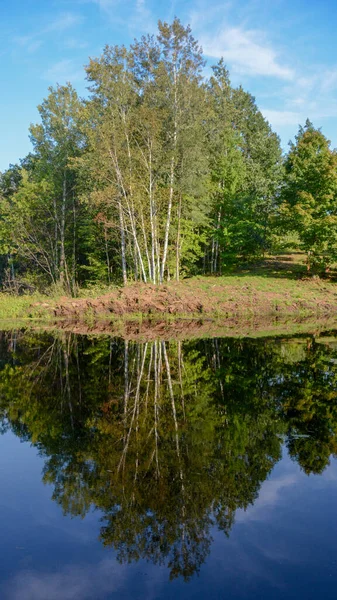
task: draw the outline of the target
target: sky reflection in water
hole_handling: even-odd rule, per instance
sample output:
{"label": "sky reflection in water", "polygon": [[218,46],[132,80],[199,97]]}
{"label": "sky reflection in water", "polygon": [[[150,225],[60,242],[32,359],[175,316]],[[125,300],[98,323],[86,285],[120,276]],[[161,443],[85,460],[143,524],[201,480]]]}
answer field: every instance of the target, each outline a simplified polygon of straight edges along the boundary
{"label": "sky reflection in water", "polygon": [[0,439],[0,522],[1,528],[0,597],[5,599],[142,598],[336,598],[336,534],[337,462],[332,455],[336,453],[337,412],[336,401],[336,343],[330,340],[208,340],[182,343],[155,343],[140,346],[118,340],[79,338],[66,334],[55,337],[5,333],[1,338],[0,402],[2,431]]}

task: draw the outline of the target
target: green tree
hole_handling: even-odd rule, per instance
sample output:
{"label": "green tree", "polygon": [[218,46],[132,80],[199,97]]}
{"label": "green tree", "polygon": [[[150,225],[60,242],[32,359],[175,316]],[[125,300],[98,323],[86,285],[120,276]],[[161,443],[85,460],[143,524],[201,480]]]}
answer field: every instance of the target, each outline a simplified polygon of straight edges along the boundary
{"label": "green tree", "polygon": [[319,129],[315,129],[308,119],[304,127],[300,127],[295,143],[291,143],[290,150],[285,163],[285,179],[282,193],[283,203],[281,207],[281,216],[285,228],[291,229],[297,233],[302,247],[307,253],[308,270],[312,267],[323,268],[328,268],[337,256],[337,155],[335,151],[330,149],[330,143]]}
{"label": "green tree", "polygon": [[203,182],[208,172],[204,149],[204,93],[201,83],[201,70],[204,63],[200,48],[192,36],[190,28],[184,28],[176,18],[171,25],[159,22],[157,38],[150,36],[144,37],[130,48],[106,46],[101,57],[91,61],[86,70],[92,95],[86,108],[88,151],[78,163],[79,169],[86,173],[93,186],[87,190],[89,199],[100,211],[107,226],[119,242],[123,281],[132,273],[135,279],[157,283],[174,275],[179,280],[182,261],[186,270],[201,255],[200,246],[195,241],[202,218],[196,207],[204,192]]}
{"label": "green tree", "polygon": [[70,84],[49,89],[49,95],[38,108],[42,123],[30,127],[31,139],[37,159],[35,174],[42,180],[46,180],[53,189],[52,194],[52,204],[48,207],[54,223],[54,234],[51,238],[49,253],[53,258],[54,272],[54,277],[59,280],[62,287],[66,287],[68,291],[74,291],[76,284],[76,249],[77,209],[74,171],[70,163],[71,159],[79,155],[83,146],[83,137],[80,126],[81,103],[75,90]]}
{"label": "green tree", "polygon": [[23,170],[20,173],[20,183],[15,193],[9,199],[2,201],[2,220],[1,224],[2,250],[19,262],[21,272],[25,267],[31,269],[37,273],[37,281],[39,281],[39,275],[42,275],[42,282],[45,277],[49,283],[56,283],[55,263],[52,248],[50,247],[54,230],[54,220],[50,214],[50,207],[53,201],[54,191],[53,187],[46,179],[31,181],[27,171]]}
{"label": "green tree", "polygon": [[207,88],[210,110],[210,115],[208,123],[209,136],[211,186],[210,190],[213,204],[213,231],[209,259],[210,271],[215,272],[264,253],[270,245],[272,218],[275,212],[276,201],[282,173],[282,159],[279,139],[256,106],[255,99],[241,88],[235,89],[231,86],[228,72],[222,59],[213,69],[213,74],[210,79]]}
{"label": "green tree", "polygon": [[86,69],[90,95],[87,101],[81,101],[71,84],[50,88],[48,97],[39,105],[40,123],[29,128],[34,151],[19,165],[13,166],[0,177],[0,194],[4,200],[0,236],[3,246],[3,272],[11,268],[11,279],[19,272],[42,287],[54,282],[73,295],[79,284],[100,280],[107,282],[132,279],[160,284],[163,280],[204,272],[215,273],[262,254],[271,245],[271,227],[278,203],[282,164],[279,140],[256,106],[255,99],[241,88],[233,89],[223,60],[213,67],[213,75],[205,79],[203,53],[189,26],[185,27],[176,17],[172,23],[158,22],[158,34],[144,36],[130,46],[105,46],[101,56],[91,59]]}

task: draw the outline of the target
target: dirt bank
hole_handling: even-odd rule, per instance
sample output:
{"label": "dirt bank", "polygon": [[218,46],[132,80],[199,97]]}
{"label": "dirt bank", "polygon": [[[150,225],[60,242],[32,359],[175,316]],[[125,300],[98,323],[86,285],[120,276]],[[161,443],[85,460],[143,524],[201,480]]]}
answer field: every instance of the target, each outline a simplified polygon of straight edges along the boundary
{"label": "dirt bank", "polygon": [[55,317],[80,322],[94,321],[100,318],[111,319],[130,317],[159,318],[164,316],[170,320],[178,316],[219,319],[223,319],[282,316],[301,317],[305,316],[330,317],[337,316],[337,284],[316,279],[300,280],[291,280],[279,278],[268,278],[256,276],[237,277],[207,278],[196,278],[183,281],[179,283],[173,282],[160,286],[148,284],[135,284],[113,290],[96,298],[82,298],[74,299],[63,297],[55,303],[35,303],[35,309],[44,309]]}

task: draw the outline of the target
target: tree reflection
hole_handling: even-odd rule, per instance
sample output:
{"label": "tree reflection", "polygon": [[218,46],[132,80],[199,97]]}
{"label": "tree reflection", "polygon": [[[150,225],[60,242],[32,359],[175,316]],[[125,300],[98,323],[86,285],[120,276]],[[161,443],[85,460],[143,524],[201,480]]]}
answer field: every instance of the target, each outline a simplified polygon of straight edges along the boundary
{"label": "tree reflection", "polygon": [[50,336],[26,332],[1,335],[0,408],[1,430],[12,429],[16,435],[35,444],[45,461],[43,480],[53,486],[53,499],[60,504],[65,514],[84,517],[91,508],[98,508],[103,515],[100,536],[104,545],[115,547],[119,561],[131,562],[142,558],[168,566],[171,577],[189,578],[200,569],[210,549],[212,528],[216,526],[228,536],[238,508],[246,509],[256,499],[261,485],[279,459],[284,440],[292,457],[308,473],[321,473],[336,452],[337,413],[336,402],[337,376],[337,345],[308,339],[261,341],[227,339],[190,342],[155,342],[139,344],[104,337],[76,336],[66,332]]}

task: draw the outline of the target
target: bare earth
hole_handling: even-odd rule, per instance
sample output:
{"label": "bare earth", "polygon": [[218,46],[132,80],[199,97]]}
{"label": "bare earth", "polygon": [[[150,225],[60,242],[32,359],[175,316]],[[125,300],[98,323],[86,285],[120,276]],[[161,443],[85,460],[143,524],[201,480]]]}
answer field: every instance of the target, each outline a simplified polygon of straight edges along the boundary
{"label": "bare earth", "polygon": [[172,281],[161,286],[149,284],[136,283],[120,288],[112,288],[107,292],[96,297],[71,298],[63,297],[56,300],[45,297],[45,301],[31,303],[28,311],[24,308],[20,311],[34,321],[38,319],[48,324],[48,328],[66,329],[79,333],[106,333],[120,335],[129,339],[184,338],[221,335],[274,335],[286,333],[337,330],[337,272],[329,274],[328,278],[308,275],[301,253],[295,253],[266,259],[260,263],[239,271],[234,275],[218,277],[196,277],[177,282]]}
{"label": "bare earth", "polygon": [[285,315],[337,316],[337,284],[329,282],[311,280],[291,281],[284,279],[240,278],[208,278],[187,280],[179,283],[171,282],[165,285],[135,284],[115,290],[96,298],[82,298],[74,299],[63,297],[51,308],[55,316],[80,321],[101,316],[109,317],[132,316],[185,316],[221,318],[278,316]]}

